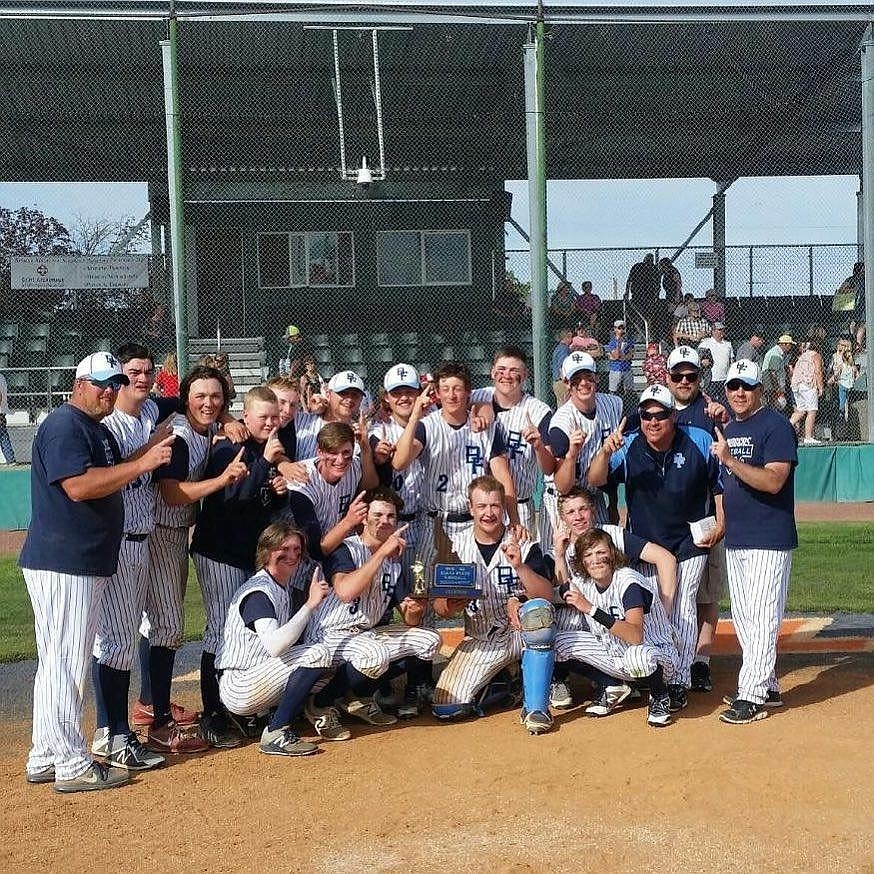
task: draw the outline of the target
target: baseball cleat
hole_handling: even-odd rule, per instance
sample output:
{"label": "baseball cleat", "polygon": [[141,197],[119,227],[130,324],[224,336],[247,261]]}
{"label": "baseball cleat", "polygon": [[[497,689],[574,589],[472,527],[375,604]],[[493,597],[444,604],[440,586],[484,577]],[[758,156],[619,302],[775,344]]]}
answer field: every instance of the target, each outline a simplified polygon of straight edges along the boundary
{"label": "baseball cleat", "polygon": [[190,726],[186,729],[171,721],[165,725],[158,727],[151,726],[148,731],[147,745],[149,749],[167,755],[199,753],[208,750],[210,745],[199,737],[196,732]]}
{"label": "baseball cleat", "polygon": [[93,756],[106,757],[109,745],[109,731],[108,727],[96,728],[91,747],[91,752]]}
{"label": "baseball cleat", "polygon": [[767,710],[752,702],[742,699],[736,699],[731,705],[729,709],[720,713],[719,718],[722,721],[731,724],[746,724],[766,718],[769,715]]}
{"label": "baseball cleat", "polygon": [[313,726],[319,736],[323,739],[331,741],[346,741],[352,737],[351,732],[341,724],[338,710],[334,707],[318,707],[311,696],[305,704],[304,713],[306,718]]}
{"label": "baseball cleat", "polygon": [[198,736],[212,747],[221,748],[235,748],[242,743],[243,738],[238,730],[228,720],[223,713],[214,712],[210,714],[204,714],[201,718],[198,729]]}
{"label": "baseball cleat", "polygon": [[567,684],[562,681],[557,681],[550,684],[549,695],[549,703],[552,708],[570,708],[573,704],[573,699]]}
{"label": "baseball cleat", "polygon": [[127,735],[116,735],[107,743],[106,760],[106,765],[127,770],[148,770],[156,768],[164,764],[165,760],[163,756],[147,749],[139,740],[136,734],[131,732]]}
{"label": "baseball cleat", "polygon": [[528,731],[530,735],[536,735],[547,732],[553,727],[553,719],[550,714],[542,711],[533,711],[527,714],[523,709],[520,719],[521,722]]}
{"label": "baseball cleat", "polygon": [[691,690],[698,692],[711,692],[713,687],[712,684],[710,668],[709,664],[701,662],[695,662],[690,666],[691,682]]}
{"label": "baseball cleat", "polygon": [[650,700],[648,710],[647,722],[650,726],[657,727],[663,727],[670,724],[672,720],[670,705],[670,699],[667,693],[657,695],[650,695]]}
{"label": "baseball cleat", "polygon": [[[761,704],[757,705],[758,707],[772,709],[784,706],[784,702],[779,691],[773,690],[768,690],[766,701]],[[730,706],[733,705],[736,699],[729,696],[724,696],[722,700],[725,704]]]}
{"label": "baseball cleat", "polygon": [[631,693],[631,688],[625,684],[608,686],[601,689],[599,694],[585,710],[586,714],[593,717],[602,717],[608,715],[625,701]]}
{"label": "baseball cleat", "polygon": [[313,743],[302,740],[290,727],[286,727],[271,731],[267,727],[263,730],[259,747],[260,752],[269,755],[298,756],[305,756],[315,754],[319,748]]}
{"label": "baseball cleat", "polygon": [[54,765],[49,765],[35,771],[26,771],[25,776],[26,782],[30,784],[43,784],[55,781],[55,770]]}
{"label": "baseball cleat", "polygon": [[243,738],[252,739],[261,737],[263,731],[266,727],[267,717],[255,715],[242,716],[229,712],[226,715],[227,720],[231,727],[237,731]]}
{"label": "baseball cleat", "polygon": [[[138,699],[134,705],[131,717],[131,725],[144,727],[151,726],[154,721],[153,704],[145,704]],[[192,725],[198,721],[200,714],[196,711],[190,710],[174,702],[171,702],[171,719],[179,725]]]}
{"label": "baseball cleat", "polygon": [[670,702],[670,708],[671,712],[677,712],[688,707],[687,689],[682,684],[668,684],[667,689]]}
{"label": "baseball cleat", "polygon": [[92,762],[88,769],[76,777],[65,780],[55,780],[54,789],[60,793],[70,793],[108,789],[117,787],[128,783],[130,778],[128,772],[122,769],[106,767],[98,762]]}
{"label": "baseball cleat", "polygon": [[397,717],[393,715],[384,713],[380,708],[378,704],[373,697],[360,699],[356,698],[343,700],[339,706],[348,714],[358,718],[369,724],[377,726],[388,726],[397,723]]}

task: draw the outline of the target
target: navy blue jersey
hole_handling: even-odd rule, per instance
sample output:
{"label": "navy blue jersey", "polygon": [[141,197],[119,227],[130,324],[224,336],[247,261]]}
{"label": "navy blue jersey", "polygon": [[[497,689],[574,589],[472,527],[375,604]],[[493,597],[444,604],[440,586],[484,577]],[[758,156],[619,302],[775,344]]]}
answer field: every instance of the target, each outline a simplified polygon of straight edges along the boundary
{"label": "navy blue jersey", "polygon": [[297,448],[297,441],[295,420],[292,418],[288,424],[278,429],[277,436],[283,447],[284,453],[289,460],[293,462],[296,458]]}
{"label": "navy blue jersey", "polygon": [[713,513],[712,496],[722,492],[718,463],[710,451],[711,437],[703,430],[688,426],[679,426],[670,447],[664,452],[655,452],[639,432],[626,437],[622,448],[613,455],[610,461],[610,484],[625,483],[629,531],[670,551],[680,561],[709,551],[694,544],[689,524]]}
{"label": "navy blue jersey", "polygon": [[258,538],[276,513],[283,499],[275,494],[269,485],[271,467],[263,456],[264,444],[249,438],[242,446],[225,440],[215,444],[207,462],[203,479],[210,479],[221,475],[242,448],[242,458],[249,470],[248,476],[204,498],[195,527],[191,550],[212,560],[254,573],[255,550]]}
{"label": "navy blue jersey", "polygon": [[[707,403],[702,395],[698,394],[694,401],[685,407],[676,409],[676,425],[690,425],[706,431],[711,437],[715,436],[715,422],[707,416],[706,411]],[[629,434],[640,429],[640,420],[639,411],[636,410],[627,417],[625,433]]]}
{"label": "navy blue jersey", "polygon": [[742,421],[730,421],[725,428],[724,435],[733,456],[748,464],[763,466],[770,462],[788,462],[791,466],[789,476],[780,491],[774,495],[759,491],[744,483],[729,471],[723,469],[723,480],[725,488],[724,505],[726,520],[725,546],[729,548],[792,549],[798,545],[794,513],[794,474],[797,463],[797,440],[791,425],[783,415],[767,407],[762,407],[756,414]]}
{"label": "navy blue jersey", "polygon": [[30,569],[91,576],[110,576],[116,572],[124,520],[124,504],[121,490],[102,498],[80,501],[72,501],[63,489],[62,480],[86,473],[89,468],[112,466],[120,461],[120,454],[116,441],[108,429],[71,404],[65,404],[52,412],[39,427],[32,448],[31,492],[32,516],[27,536],[19,558],[19,565]]}

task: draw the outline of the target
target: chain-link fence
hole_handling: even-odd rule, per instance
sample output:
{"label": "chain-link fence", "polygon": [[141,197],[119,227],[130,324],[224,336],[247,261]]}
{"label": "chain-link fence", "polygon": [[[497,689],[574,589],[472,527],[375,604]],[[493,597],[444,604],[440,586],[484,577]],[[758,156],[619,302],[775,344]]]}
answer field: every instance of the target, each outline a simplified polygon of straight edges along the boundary
{"label": "chain-link fence", "polygon": [[[287,327],[294,324],[322,377],[346,367],[358,371],[375,394],[390,363],[405,360],[425,372],[451,356],[469,361],[477,386],[488,382],[490,358],[499,345],[513,341],[532,353],[528,254],[505,248],[505,225],[515,215],[504,180],[526,178],[526,106],[522,53],[535,12],[469,6],[452,14],[409,7],[363,12],[312,10],[235,20],[200,17],[177,3],[185,293],[192,352],[227,346],[240,390],[277,370],[288,354]],[[149,211],[90,243],[12,203],[0,215],[0,365],[9,385],[10,421],[32,421],[66,395],[75,361],[91,350],[143,338],[162,360],[174,347],[164,82],[160,41],[168,36],[165,11],[157,4],[131,4],[129,19],[81,13],[78,19],[0,19],[0,59],[8,86],[1,98],[7,126],[0,151],[0,181],[127,179],[148,182]],[[634,21],[600,12],[585,24],[570,19],[548,23],[546,82],[547,171],[550,178],[711,178],[723,185],[740,176],[860,172],[859,44],[864,28],[863,16],[777,21]],[[834,296],[860,256],[853,240],[842,246],[700,246],[700,236],[674,258],[682,288],[722,321],[735,347],[760,331],[768,348],[785,332],[800,340],[813,331],[823,341],[826,366],[842,334],[862,347],[859,300]],[[681,244],[628,248],[617,238],[616,248],[551,250],[550,293],[565,278],[578,296],[587,280],[601,300],[593,331],[603,344],[616,318],[626,318],[636,338],[672,343],[678,306],[676,281],[657,275],[658,301],[625,294],[630,271],[650,253],[656,266]],[[11,258],[23,256],[126,257],[143,251],[149,262],[145,287],[12,286]],[[551,307],[544,347],[551,353],[556,330],[577,325],[580,310]],[[248,340],[237,362],[231,339]]]}

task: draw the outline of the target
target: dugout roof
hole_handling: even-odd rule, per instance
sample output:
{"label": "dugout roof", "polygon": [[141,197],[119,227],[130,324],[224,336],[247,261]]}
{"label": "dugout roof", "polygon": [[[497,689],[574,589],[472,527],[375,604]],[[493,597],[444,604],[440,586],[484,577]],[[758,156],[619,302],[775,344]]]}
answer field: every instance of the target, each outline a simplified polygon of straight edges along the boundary
{"label": "dugout roof", "polygon": [[[859,173],[861,165],[860,45],[872,5],[843,3],[657,5],[643,1],[614,5],[547,6],[547,153],[550,178],[663,178]],[[380,32],[379,45],[387,169],[400,178],[526,177],[522,49],[534,9],[510,5],[316,4],[178,2],[184,169],[188,177],[326,182],[338,180],[339,154],[331,31],[312,26],[410,26]],[[167,167],[160,40],[166,36],[167,3],[86,2],[0,4],[0,179],[7,181],[147,180],[164,185]],[[339,42],[348,161],[356,166],[365,151],[374,165],[376,151],[370,31],[341,30]]]}

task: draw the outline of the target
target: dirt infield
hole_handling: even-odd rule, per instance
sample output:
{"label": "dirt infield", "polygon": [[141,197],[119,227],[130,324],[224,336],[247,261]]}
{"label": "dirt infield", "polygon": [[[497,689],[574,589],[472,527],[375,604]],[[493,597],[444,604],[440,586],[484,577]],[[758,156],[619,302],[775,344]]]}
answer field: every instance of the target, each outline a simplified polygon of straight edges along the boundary
{"label": "dirt infield", "polygon": [[[639,705],[601,720],[586,719],[579,707],[559,717],[556,731],[541,737],[528,737],[511,711],[460,724],[439,724],[430,716],[382,731],[358,726],[352,742],[328,744],[313,758],[289,760],[261,755],[254,746],[183,759],[111,793],[61,797],[48,786],[27,786],[22,775],[29,725],[0,722],[0,795],[6,840],[0,850],[0,869],[13,870],[45,866],[54,871],[157,865],[163,870],[262,871],[267,867],[293,871],[448,871],[475,864],[481,871],[601,870],[874,870],[874,850],[871,846],[871,738],[874,734],[874,655],[783,657],[780,662],[787,706],[760,723],[727,727],[716,720],[721,695],[732,690],[736,658],[714,660],[715,692],[695,697],[673,726],[655,731],[645,725],[645,708]],[[195,681],[182,684],[186,703],[196,703]]]}

